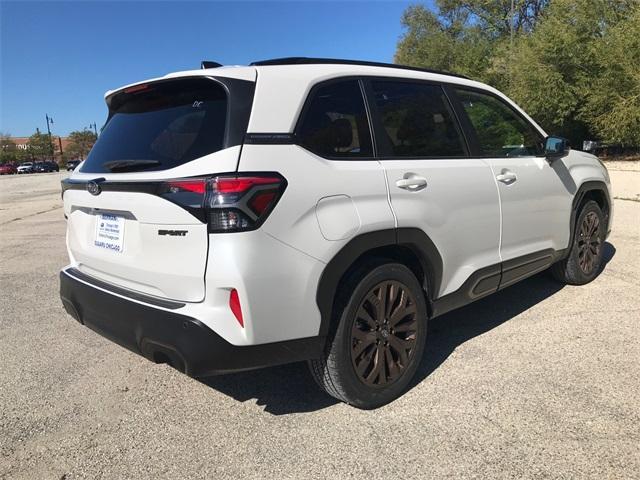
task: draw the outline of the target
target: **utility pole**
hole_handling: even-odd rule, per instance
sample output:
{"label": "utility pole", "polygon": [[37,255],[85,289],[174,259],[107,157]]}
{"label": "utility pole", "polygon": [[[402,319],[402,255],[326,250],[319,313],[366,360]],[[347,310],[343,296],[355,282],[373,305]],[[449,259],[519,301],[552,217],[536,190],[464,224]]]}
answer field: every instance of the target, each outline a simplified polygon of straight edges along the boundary
{"label": "utility pole", "polygon": [[50,127],[50,123],[52,126],[53,122],[53,119],[46,114],[47,129],[48,131],[50,150],[50,154],[53,160],[54,154],[54,150],[51,132]]}
{"label": "utility pole", "polygon": [[511,30],[510,28],[511,43],[513,43],[514,29],[515,4],[515,0],[511,0]]}
{"label": "utility pole", "polygon": [[59,145],[61,161],[62,163],[63,155],[63,150],[61,138],[62,137],[58,136]]}
{"label": "utility pole", "polygon": [[511,0],[510,22],[510,46],[513,47],[514,31],[514,25],[515,5],[515,0]]}
{"label": "utility pole", "polygon": [[515,2],[515,0],[511,0],[510,24],[510,40],[509,57],[510,59],[508,67],[508,72],[509,76],[508,80],[510,85],[512,82],[512,75],[513,53],[514,29]]}

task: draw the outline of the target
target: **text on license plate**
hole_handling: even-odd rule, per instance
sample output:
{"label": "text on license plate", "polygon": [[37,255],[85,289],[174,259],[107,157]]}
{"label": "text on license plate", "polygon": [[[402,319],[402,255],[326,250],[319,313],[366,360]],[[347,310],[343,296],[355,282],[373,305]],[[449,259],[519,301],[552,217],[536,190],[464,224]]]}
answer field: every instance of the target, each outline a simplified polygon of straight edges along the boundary
{"label": "text on license plate", "polygon": [[96,227],[94,243],[95,246],[118,253],[123,252],[124,246],[124,232],[125,220],[123,217],[107,214],[101,214],[96,217]]}

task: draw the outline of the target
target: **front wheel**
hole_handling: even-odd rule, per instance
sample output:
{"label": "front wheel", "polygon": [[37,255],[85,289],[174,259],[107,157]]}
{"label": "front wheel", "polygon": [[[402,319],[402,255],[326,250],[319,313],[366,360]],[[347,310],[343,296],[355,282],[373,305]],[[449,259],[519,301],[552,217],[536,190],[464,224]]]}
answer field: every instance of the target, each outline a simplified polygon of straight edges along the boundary
{"label": "front wheel", "polygon": [[308,363],[315,380],[327,393],[340,400],[357,407],[367,409],[376,408],[394,400],[402,394],[415,374],[423,352],[427,333],[427,310],[423,291],[416,277],[406,266],[396,263],[384,263],[373,268],[356,272],[341,286],[342,298],[338,298],[336,304],[336,321],[323,357]]}
{"label": "front wheel", "polygon": [[598,274],[602,268],[604,244],[606,233],[606,219],[598,204],[594,201],[588,201],[581,210],[576,223],[576,229],[572,246],[568,256],[551,267],[551,272],[558,281],[574,285],[581,285],[591,282]]}

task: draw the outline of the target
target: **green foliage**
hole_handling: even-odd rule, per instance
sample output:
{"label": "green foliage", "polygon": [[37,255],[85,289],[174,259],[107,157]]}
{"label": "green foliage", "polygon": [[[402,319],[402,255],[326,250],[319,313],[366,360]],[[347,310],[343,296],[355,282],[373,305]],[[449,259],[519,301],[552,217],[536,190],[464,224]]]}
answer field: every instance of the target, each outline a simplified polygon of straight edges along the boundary
{"label": "green foliage", "polygon": [[86,156],[97,139],[95,133],[88,130],[84,130],[80,131],[72,131],[69,135],[70,144],[66,147],[65,156],[68,159],[77,159],[84,160]]}
{"label": "green foliage", "polygon": [[[632,3],[626,4],[620,1],[598,0],[557,0],[549,6],[544,18],[532,33],[519,39],[512,56],[513,61],[508,93],[548,130],[562,134],[571,139],[574,144],[580,145],[586,134],[592,137],[598,136],[606,140],[612,137],[608,134],[617,129],[616,123],[602,122],[600,129],[595,128],[593,108],[589,108],[589,98],[610,98],[616,87],[612,84],[607,86],[600,80],[619,66],[606,57],[616,41],[611,34],[618,28],[626,29],[630,27],[626,18],[633,9]],[[626,52],[618,61],[623,62],[631,60],[625,60],[632,52]],[[598,91],[602,87],[607,88],[608,92]]]}
{"label": "green foliage", "polygon": [[453,0],[436,0],[436,11],[430,10],[421,5],[411,6],[404,13],[401,21],[406,31],[398,44],[395,59],[397,63],[419,66],[460,73],[474,78],[485,79],[490,73],[492,57],[497,49],[503,49],[505,44],[509,43],[512,30],[514,35],[529,31],[534,27],[547,3],[547,0],[514,0],[514,14],[511,18],[511,0],[473,0],[469,1]]}
{"label": "green foliage", "polygon": [[22,152],[18,149],[16,145],[11,139],[10,135],[0,132],[0,164],[9,163],[16,163],[20,161],[23,157]]}
{"label": "green foliage", "polygon": [[[507,0],[436,0],[439,15],[445,18],[453,16],[466,25],[472,24],[482,31],[486,37],[502,38],[510,35],[511,31],[516,33],[531,31],[534,27],[540,15],[549,2],[544,0]],[[513,4],[513,13],[511,9]]]}
{"label": "green foliage", "polygon": [[453,12],[441,17],[421,6],[413,6],[408,8],[403,15],[402,22],[407,31],[398,45],[394,60],[398,63],[415,66],[427,67],[447,71],[453,71],[472,76],[479,76],[483,69],[483,65],[489,57],[491,41],[484,36],[479,28],[466,26],[467,15],[457,15]]}
{"label": "green foliage", "polygon": [[612,28],[602,40],[594,45],[593,54],[594,64],[600,73],[593,81],[585,92],[586,101],[579,114],[602,138],[606,142],[617,144],[639,146],[640,142],[640,7],[633,13]]}
{"label": "green foliage", "polygon": [[27,143],[28,147],[27,157],[31,159],[38,160],[53,159],[52,143],[50,142],[50,138],[48,134],[44,134],[37,130],[34,134],[30,136]]}
{"label": "green foliage", "polygon": [[418,5],[407,9],[402,20],[406,32],[398,44],[395,58],[396,62],[458,72],[492,85],[506,92],[549,132],[566,136],[577,146],[583,139],[598,138],[608,142],[640,146],[640,2],[636,0],[556,0],[552,1],[516,0],[513,19],[510,12],[511,0],[437,0],[435,13]]}

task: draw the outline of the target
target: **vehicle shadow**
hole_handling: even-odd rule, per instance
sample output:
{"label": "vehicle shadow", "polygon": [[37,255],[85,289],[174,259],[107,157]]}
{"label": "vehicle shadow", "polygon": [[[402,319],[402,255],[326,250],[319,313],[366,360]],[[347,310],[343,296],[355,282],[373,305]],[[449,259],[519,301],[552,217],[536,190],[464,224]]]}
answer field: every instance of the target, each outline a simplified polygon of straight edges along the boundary
{"label": "vehicle shadow", "polygon": [[275,415],[279,415],[317,411],[338,403],[337,400],[321,391],[312,378],[305,361],[292,364],[206,378],[199,380],[212,388],[241,402],[255,399],[258,406],[264,406],[264,411]]}
{"label": "vehicle shadow", "polygon": [[[459,309],[429,321],[426,349],[415,377],[408,389],[415,387],[442,364],[458,346],[475,337],[486,333],[560,291],[565,286],[554,280],[548,272],[543,272],[504,290]],[[242,402],[255,399],[257,405],[265,407],[265,411],[274,415],[279,415],[317,411],[336,404],[336,400],[320,391],[308,371],[305,363],[296,363],[287,365],[202,379],[203,383],[220,392]],[[615,247],[607,242],[604,246],[604,256],[603,269],[615,254]]]}

